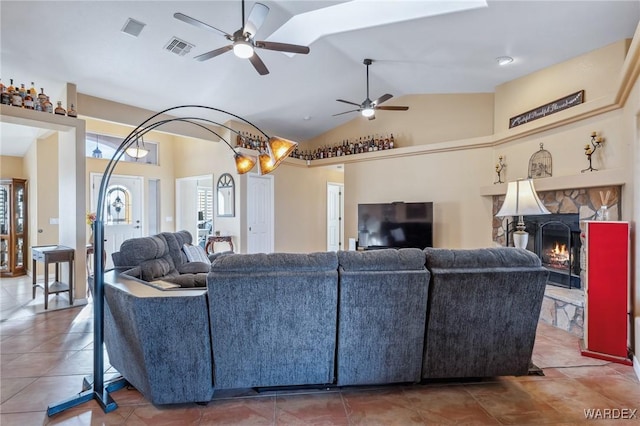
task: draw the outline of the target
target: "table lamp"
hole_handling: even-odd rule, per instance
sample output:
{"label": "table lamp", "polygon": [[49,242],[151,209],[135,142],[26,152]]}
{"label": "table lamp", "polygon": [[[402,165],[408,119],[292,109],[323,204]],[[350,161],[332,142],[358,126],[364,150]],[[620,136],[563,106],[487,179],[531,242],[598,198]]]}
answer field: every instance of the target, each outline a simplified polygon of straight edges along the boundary
{"label": "table lamp", "polygon": [[517,230],[513,234],[514,246],[520,248],[526,248],[528,241],[528,234],[525,230],[525,226],[523,216],[530,215],[551,214],[543,204],[536,193],[532,179],[522,179],[508,183],[507,191],[504,202],[496,216],[498,217],[513,216],[518,216]]}

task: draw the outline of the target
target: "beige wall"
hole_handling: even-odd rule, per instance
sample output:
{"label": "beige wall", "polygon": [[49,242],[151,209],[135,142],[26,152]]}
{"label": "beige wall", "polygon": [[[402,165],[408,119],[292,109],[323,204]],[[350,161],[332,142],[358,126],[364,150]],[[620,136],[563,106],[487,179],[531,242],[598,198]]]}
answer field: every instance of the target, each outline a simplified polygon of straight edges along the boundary
{"label": "beige wall", "polygon": [[[32,143],[23,157],[19,158],[23,166],[23,177],[27,179],[28,197],[28,211],[29,215],[28,222],[28,241],[29,247],[40,245],[57,244],[59,240],[59,225],[51,222],[59,219],[58,214],[58,207],[59,193],[57,160],[58,156],[58,132],[37,140]],[[43,274],[43,265],[39,263],[36,274]],[[27,269],[33,274],[31,261],[26,263]],[[29,260],[32,254],[28,252]]]}
{"label": "beige wall", "polygon": [[[175,193],[175,174],[174,170],[175,164],[174,140],[173,136],[159,132],[151,132],[144,137],[146,141],[158,143],[159,154],[158,152],[159,165],[142,164],[131,162],[118,162],[113,175],[141,176],[144,180],[143,194],[144,206],[148,205],[149,201],[148,196],[149,192],[148,187],[149,179],[160,179],[160,226],[162,231],[174,231],[175,217],[174,199]],[[87,131],[117,137],[124,138],[133,130],[131,127],[100,120],[86,118]],[[93,211],[92,207],[91,178],[92,173],[103,174],[108,163],[108,159],[102,159],[86,158],[86,198],[87,202],[86,211]],[[144,221],[143,235],[147,235],[148,222]],[[143,214],[146,218],[147,211],[144,207]],[[97,190],[93,197],[97,196]]]}
{"label": "beige wall", "polygon": [[408,202],[434,202],[434,247],[465,248],[485,247],[491,245],[491,200],[480,195],[478,187],[491,181],[491,150],[487,148],[470,150],[417,155],[374,161],[345,164],[345,238],[357,238],[357,205],[361,203],[378,203],[399,201]]}
{"label": "beige wall", "polygon": [[[174,148],[175,168],[175,178],[209,175],[213,176],[214,200],[214,213],[213,230],[220,231],[222,235],[231,235],[234,240],[234,250],[239,251],[240,247],[240,220],[239,207],[240,203],[239,190],[239,176],[236,171],[233,152],[224,142],[175,136]],[[235,186],[235,217],[218,217],[216,213],[217,205],[215,189],[219,178],[223,173],[229,173],[233,177]],[[221,135],[228,139],[227,135],[221,131]],[[236,145],[234,140],[232,145]]]}
{"label": "beige wall", "polygon": [[7,178],[25,178],[26,175],[23,174],[23,157],[5,156],[0,156],[0,178],[6,179]]}
{"label": "beige wall", "polygon": [[[495,94],[495,121],[494,125],[495,133],[499,133],[508,129],[509,119],[512,117],[548,103],[580,90],[585,90],[585,103],[594,102],[614,94],[619,84],[619,75],[629,44],[627,40],[622,40],[589,53],[533,73],[524,77],[510,81],[496,87]],[[533,122],[520,127],[540,125]]]}
{"label": "beige wall", "polygon": [[329,168],[317,168],[305,169],[295,165],[283,163],[272,173],[275,178],[275,251],[282,252],[314,252],[327,250],[327,183],[343,183],[345,174],[335,167]]}
{"label": "beige wall", "polygon": [[398,146],[402,147],[437,143],[445,141],[457,140],[489,135],[493,134],[494,93],[479,93],[477,94],[451,94],[407,95],[389,101],[384,105],[409,105],[409,110],[404,112],[386,111],[377,111],[375,120],[367,120],[355,112],[353,120],[346,123],[301,144],[300,149],[305,150],[327,145],[333,146],[345,139],[357,138],[377,134],[385,135],[393,133]]}
{"label": "beige wall", "polygon": [[[623,134],[630,147],[630,154],[626,157],[631,173],[633,185],[624,194],[628,204],[633,213],[631,219],[631,231],[632,241],[631,248],[632,252],[631,271],[632,292],[631,296],[632,318],[636,319],[631,324],[632,328],[631,333],[636,362],[640,357],[640,268],[640,250],[637,245],[640,240],[637,230],[637,226],[640,221],[640,79],[637,79],[623,110]],[[636,365],[636,372],[640,377],[640,368]],[[636,52],[636,58],[640,58],[640,52]],[[634,40],[636,43],[640,44],[640,40]]]}

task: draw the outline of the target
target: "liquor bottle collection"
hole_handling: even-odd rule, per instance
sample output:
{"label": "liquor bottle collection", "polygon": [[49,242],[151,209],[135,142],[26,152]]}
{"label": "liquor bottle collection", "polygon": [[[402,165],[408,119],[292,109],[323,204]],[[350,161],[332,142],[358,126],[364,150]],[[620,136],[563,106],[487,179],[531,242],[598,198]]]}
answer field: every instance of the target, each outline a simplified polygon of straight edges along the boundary
{"label": "liquor bottle collection", "polygon": [[392,133],[389,135],[383,136],[377,135],[369,135],[365,137],[346,139],[339,143],[332,146],[328,145],[312,150],[301,150],[296,149],[291,155],[291,157],[306,160],[310,160],[330,158],[376,151],[392,149],[397,147],[395,139]]}
{"label": "liquor bottle collection", "polygon": [[71,104],[68,111],[63,108],[61,100],[57,102],[56,108],[45,93],[42,87],[40,93],[38,93],[33,82],[31,82],[31,87],[27,89],[24,83],[17,87],[13,85],[13,79],[10,79],[10,84],[7,88],[0,80],[0,103],[26,109],[28,109],[73,117],[77,117],[77,112],[73,103]]}
{"label": "liquor bottle collection", "polygon": [[[392,133],[383,137],[377,134],[368,136],[343,140],[342,142],[331,146],[327,145],[313,150],[299,150],[297,147],[289,157],[305,160],[311,160],[338,157],[348,155],[392,149],[397,147],[395,139]],[[239,132],[236,137],[236,147],[258,150],[263,152],[267,150],[267,140],[261,136],[256,136],[246,132]]]}

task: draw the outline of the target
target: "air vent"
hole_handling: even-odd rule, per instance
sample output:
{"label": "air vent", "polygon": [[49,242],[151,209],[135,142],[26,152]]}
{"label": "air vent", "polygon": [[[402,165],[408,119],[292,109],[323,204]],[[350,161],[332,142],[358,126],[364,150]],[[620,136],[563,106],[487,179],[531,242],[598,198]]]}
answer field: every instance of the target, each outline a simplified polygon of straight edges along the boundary
{"label": "air vent", "polygon": [[121,31],[134,37],[138,37],[142,31],[146,24],[136,20],[129,18],[126,22]]}
{"label": "air vent", "polygon": [[194,45],[187,42],[176,37],[174,37],[164,46],[165,50],[169,51],[178,55],[183,56],[189,52],[194,46]]}

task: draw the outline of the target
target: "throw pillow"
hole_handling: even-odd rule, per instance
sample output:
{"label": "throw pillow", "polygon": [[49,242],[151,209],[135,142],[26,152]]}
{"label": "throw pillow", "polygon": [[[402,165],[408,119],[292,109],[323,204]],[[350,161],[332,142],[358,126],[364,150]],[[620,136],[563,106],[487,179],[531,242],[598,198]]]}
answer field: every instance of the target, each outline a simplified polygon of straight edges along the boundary
{"label": "throw pillow", "polygon": [[187,262],[203,262],[209,264],[211,263],[206,253],[202,247],[198,245],[184,244],[183,246],[183,250],[187,258]]}

